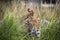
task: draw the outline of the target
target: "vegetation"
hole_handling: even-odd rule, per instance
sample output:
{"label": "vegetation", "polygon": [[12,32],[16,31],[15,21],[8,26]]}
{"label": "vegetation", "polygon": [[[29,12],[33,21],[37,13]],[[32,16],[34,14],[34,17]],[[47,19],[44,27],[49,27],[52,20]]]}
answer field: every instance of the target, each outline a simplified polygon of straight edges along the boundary
{"label": "vegetation", "polygon": [[[45,18],[46,19],[50,21],[49,25],[44,25],[44,24],[42,24],[42,30],[41,30],[41,35],[40,38],[36,38],[36,37],[30,37],[28,36],[27,30],[24,24],[24,18],[26,17],[24,16],[25,14],[24,13],[25,12],[25,9],[23,9],[23,10],[18,8],[20,8],[19,6],[17,7],[17,4],[14,3],[14,5],[12,4],[12,6],[11,5],[9,5],[6,7],[6,5],[5,6],[2,5],[2,9],[4,10],[2,11],[4,13],[4,17],[2,21],[3,21],[1,27],[0,27],[0,40],[60,40],[60,10],[59,7],[56,7],[56,10],[52,12],[50,12],[50,15],[47,16],[47,13],[46,12],[44,12],[45,14],[44,13],[41,19]],[[20,10],[22,10],[22,12],[20,12]],[[12,8],[11,10],[10,8]],[[46,15],[47,17],[45,17]],[[18,9],[18,10],[17,9]],[[18,11],[19,10],[19,11]],[[24,11],[23,11],[24,10]]]}

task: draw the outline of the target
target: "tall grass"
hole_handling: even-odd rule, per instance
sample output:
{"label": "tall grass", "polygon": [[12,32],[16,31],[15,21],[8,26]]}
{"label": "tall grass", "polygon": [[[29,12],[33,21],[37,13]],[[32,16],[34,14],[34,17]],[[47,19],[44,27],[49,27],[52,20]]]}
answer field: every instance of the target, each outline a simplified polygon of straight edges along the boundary
{"label": "tall grass", "polygon": [[[5,16],[3,20],[2,25],[0,29],[0,40],[16,40],[27,39],[26,37],[24,38],[25,35],[27,35],[26,29],[24,25],[22,23],[21,25],[22,21],[21,23],[22,19],[21,21],[22,17],[21,16],[20,21],[16,19],[14,18],[16,17],[9,15],[11,16],[7,15],[9,16]],[[19,22],[20,22],[20,23],[19,23]]]}
{"label": "tall grass", "polygon": [[17,30],[18,26],[15,21],[13,17],[11,16],[6,16],[3,21],[2,25],[0,29],[0,40],[16,40],[17,39],[16,34],[19,32],[17,31],[18,29]]}
{"label": "tall grass", "polygon": [[[51,16],[46,17],[50,22],[51,23],[47,26],[43,25],[42,27],[41,36],[41,40],[59,40],[60,38],[60,20],[59,22],[60,18],[60,15],[59,17],[60,13],[60,9],[58,8],[56,8],[55,12],[54,10],[54,14],[51,18]],[[52,14],[51,13],[51,15],[52,15]],[[48,17],[49,17],[49,18],[48,19]]]}

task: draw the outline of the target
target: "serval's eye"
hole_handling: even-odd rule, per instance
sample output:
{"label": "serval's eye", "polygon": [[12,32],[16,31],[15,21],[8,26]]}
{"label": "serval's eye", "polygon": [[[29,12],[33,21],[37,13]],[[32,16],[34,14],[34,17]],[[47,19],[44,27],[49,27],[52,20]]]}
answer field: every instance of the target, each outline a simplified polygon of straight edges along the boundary
{"label": "serval's eye", "polygon": [[38,29],[37,31],[39,31]]}
{"label": "serval's eye", "polygon": [[37,35],[39,34],[41,33],[37,33]]}

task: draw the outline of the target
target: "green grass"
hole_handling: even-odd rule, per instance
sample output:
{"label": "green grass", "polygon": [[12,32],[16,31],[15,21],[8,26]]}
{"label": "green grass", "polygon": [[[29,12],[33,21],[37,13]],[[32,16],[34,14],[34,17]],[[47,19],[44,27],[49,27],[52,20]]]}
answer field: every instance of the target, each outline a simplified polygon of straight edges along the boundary
{"label": "green grass", "polygon": [[[33,40],[33,37],[25,36],[27,35],[27,31],[25,25],[23,24],[24,18],[24,16],[20,17],[20,19],[18,20],[13,17],[15,16],[5,16],[3,21],[2,26],[0,29],[0,40],[22,40],[20,39],[25,40]],[[57,20],[53,19],[55,20],[51,20],[49,25],[47,26],[44,25],[42,26],[41,37],[39,38],[34,37],[34,40],[59,40],[60,38],[60,22],[58,23],[57,24]],[[21,25],[21,23],[22,23],[22,24]]]}
{"label": "green grass", "polygon": [[[27,34],[26,29],[24,26],[25,25],[20,24],[18,19],[17,21],[14,17],[15,16],[5,16],[3,20],[2,27],[1,25],[0,32],[0,40],[20,40]],[[27,39],[26,37],[25,39]],[[20,20],[20,22],[21,22],[21,21]]]}

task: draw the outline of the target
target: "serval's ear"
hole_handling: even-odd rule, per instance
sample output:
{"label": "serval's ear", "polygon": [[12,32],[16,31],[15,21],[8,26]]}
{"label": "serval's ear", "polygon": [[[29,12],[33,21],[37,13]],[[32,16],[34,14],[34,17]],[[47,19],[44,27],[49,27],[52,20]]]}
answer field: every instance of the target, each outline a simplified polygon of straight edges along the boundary
{"label": "serval's ear", "polygon": [[28,8],[27,11],[30,12],[30,8]]}

